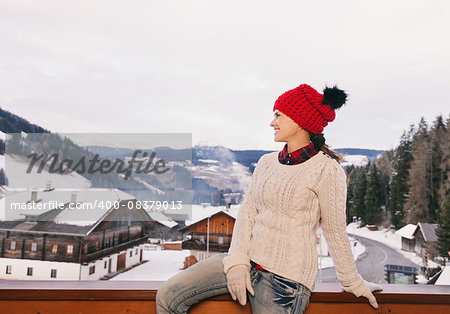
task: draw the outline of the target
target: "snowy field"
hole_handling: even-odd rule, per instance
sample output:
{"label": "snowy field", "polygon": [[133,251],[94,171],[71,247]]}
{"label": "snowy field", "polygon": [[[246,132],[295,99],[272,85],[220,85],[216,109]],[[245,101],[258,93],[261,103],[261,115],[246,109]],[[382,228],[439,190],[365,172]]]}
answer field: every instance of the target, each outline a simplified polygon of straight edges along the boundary
{"label": "snowy field", "polygon": [[[165,281],[182,270],[185,258],[191,254],[189,250],[176,251],[172,250],[161,250],[159,245],[156,250],[152,251],[147,250],[143,252],[143,259],[148,261],[148,262],[133,268],[112,278],[111,280],[132,280]],[[358,241],[356,246],[353,246],[353,238],[349,238],[352,245],[352,250],[355,260],[362,254],[365,252],[365,247]],[[319,257],[319,267],[326,268],[333,267],[333,263],[331,257]]]}
{"label": "snowy field", "polygon": [[165,281],[182,270],[183,268],[185,257],[190,256],[190,250],[184,250],[179,251],[171,250],[160,250],[158,245],[158,249],[153,251],[143,251],[143,259],[148,261],[148,262],[133,268],[112,278],[111,280],[115,280],[158,281]]}
{"label": "snowy field", "polygon": [[[158,246],[156,250],[143,252],[143,259],[149,261],[117,276],[110,280],[141,280],[164,281],[182,270],[185,258],[191,254],[189,250],[176,251],[168,250],[161,250]],[[347,231],[351,236],[354,233],[359,236],[371,239],[382,243],[394,249],[408,259],[421,266],[423,260],[414,253],[406,252],[401,250],[401,238],[391,230],[370,231],[366,227],[362,228],[356,228],[355,224],[352,223],[347,226]],[[352,252],[354,256],[355,261],[366,252],[366,247],[359,242],[354,240],[353,237],[349,236]],[[318,262],[319,268],[325,269],[334,266],[331,257],[327,256],[325,257],[320,257]],[[437,267],[436,263],[429,261],[428,264],[429,267]]]}

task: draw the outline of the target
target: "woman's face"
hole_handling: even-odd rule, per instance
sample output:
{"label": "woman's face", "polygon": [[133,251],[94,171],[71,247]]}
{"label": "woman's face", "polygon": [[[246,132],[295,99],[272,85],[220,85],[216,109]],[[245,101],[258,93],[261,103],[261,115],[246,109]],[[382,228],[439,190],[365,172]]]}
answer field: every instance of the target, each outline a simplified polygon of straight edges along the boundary
{"label": "woman's face", "polygon": [[276,110],[274,112],[274,118],[270,124],[270,126],[274,128],[275,133],[274,134],[274,142],[288,142],[296,137],[301,134],[302,128],[290,118],[286,115],[280,111]]}

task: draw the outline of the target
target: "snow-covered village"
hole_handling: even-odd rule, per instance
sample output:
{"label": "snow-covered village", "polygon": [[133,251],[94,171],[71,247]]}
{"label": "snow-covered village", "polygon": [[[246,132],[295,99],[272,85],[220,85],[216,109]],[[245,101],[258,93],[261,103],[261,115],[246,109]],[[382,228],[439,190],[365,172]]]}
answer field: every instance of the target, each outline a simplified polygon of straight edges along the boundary
{"label": "snow-covered village", "polygon": [[[235,221],[245,193],[251,182],[251,172],[258,158],[242,163],[244,152],[235,153],[223,147],[195,147],[193,153],[195,159],[167,162],[168,167],[187,165],[192,173],[193,203],[184,214],[166,200],[165,208],[150,208],[140,194],[134,195],[130,189],[92,187],[92,182],[75,171],[68,173],[53,172],[48,168],[40,172],[37,166],[29,172],[30,166],[25,157],[8,152],[8,143],[15,137],[2,132],[2,142],[7,144],[6,154],[1,155],[3,167],[2,209],[3,217],[0,227],[2,231],[2,255],[0,259],[1,279],[18,280],[131,280],[164,281],[186,268],[206,258],[227,252],[230,246]],[[450,285],[445,251],[446,220],[438,218],[436,210],[434,220],[428,212],[415,214],[410,210],[403,212],[404,218],[395,226],[396,213],[388,210],[383,201],[387,196],[383,194],[383,174],[376,167],[384,167],[386,152],[355,150],[343,155],[341,165],[346,168],[349,177],[347,207],[347,231],[354,259],[361,268],[363,278],[379,283],[398,283]],[[333,261],[320,225],[316,232],[318,266],[317,282],[337,282]],[[149,191],[152,197],[165,194],[163,185],[154,183],[159,174],[145,174],[134,181]],[[15,134],[22,146],[34,147],[33,139],[24,132]],[[391,267],[408,267],[407,271],[391,270]],[[361,186],[366,186],[360,208]],[[366,171],[364,181],[358,183],[362,171]],[[391,177],[388,187],[395,189],[395,182]],[[120,208],[125,202],[127,211]],[[369,206],[375,206],[372,212],[368,211]],[[96,147],[96,151],[107,152]],[[406,204],[412,203],[410,196]],[[89,208],[95,202],[97,207]],[[379,194],[370,195],[374,191]]]}
{"label": "snow-covered village", "polygon": [[[6,281],[69,281],[147,282],[162,283],[199,262],[220,254],[226,254],[230,248],[234,226],[245,196],[251,184],[256,162],[265,152],[232,151],[223,147],[194,147],[191,160],[177,160],[175,150],[171,152],[172,160],[163,165],[170,169],[190,169],[192,185],[186,188],[176,182],[177,190],[168,189],[167,182],[177,181],[180,176],[174,175],[167,180],[154,173],[140,173],[136,171],[145,161],[162,163],[162,158],[153,160],[141,159],[128,175],[127,184],[135,188],[100,187],[94,172],[90,177],[49,159],[41,167],[26,158],[30,151],[42,152],[38,147],[66,144],[72,148],[66,150],[78,150],[78,146],[63,135],[50,136],[21,133],[2,132],[2,188],[0,234],[2,238],[2,254],[0,260],[0,279]],[[391,152],[364,150],[341,150],[341,164],[346,170],[347,178],[346,234],[356,267],[364,280],[385,285],[432,285],[438,287],[450,287],[450,267],[446,253],[448,240],[448,202],[437,201],[443,205],[433,213],[435,219],[431,219],[431,213],[406,210],[400,214],[389,209],[384,201],[387,197],[392,208],[392,195],[383,194],[388,188],[394,192],[398,171],[392,170],[391,179],[385,180],[381,169],[386,166],[386,158],[394,158],[402,152],[400,147]],[[315,234],[317,265],[316,286],[339,282],[326,235],[319,224]],[[110,155],[111,147],[85,146],[87,156],[114,156],[128,160],[121,155]],[[192,200],[182,211],[168,196],[170,192],[182,200],[187,189]],[[408,144],[414,147],[420,133],[420,125]],[[449,189],[443,180],[436,190]],[[403,161],[397,160],[389,162],[392,168]],[[51,171],[51,167],[56,165],[65,171]],[[403,206],[412,203],[410,193]],[[158,199],[158,201],[149,204],[148,198]]]}
{"label": "snow-covered village", "polygon": [[128,314],[211,314],[349,314],[433,314],[450,313],[450,41],[446,40],[450,26],[450,0],[315,1],[95,0],[0,0],[0,289],[0,314]]}

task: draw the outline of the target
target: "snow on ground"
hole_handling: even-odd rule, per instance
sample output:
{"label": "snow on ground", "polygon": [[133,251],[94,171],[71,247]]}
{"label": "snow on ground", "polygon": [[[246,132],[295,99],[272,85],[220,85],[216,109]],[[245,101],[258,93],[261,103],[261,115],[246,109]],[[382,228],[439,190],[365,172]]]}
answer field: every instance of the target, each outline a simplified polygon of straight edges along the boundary
{"label": "snow on ground", "polygon": [[[190,255],[190,250],[183,250],[179,251],[173,250],[163,250],[158,246],[154,245],[155,250],[143,250],[143,260],[148,260],[148,262],[133,268],[114,277],[109,280],[132,280],[165,281],[174,275],[182,271],[185,258]],[[354,238],[349,238],[354,256],[355,260],[365,252],[365,248],[361,243],[356,241],[357,245],[353,247]],[[331,257],[319,257],[319,267],[325,268],[334,267]]]}
{"label": "snow on ground", "polygon": [[130,280],[165,281],[182,270],[183,269],[185,257],[190,256],[190,250],[183,250],[179,251],[171,250],[160,250],[159,245],[155,251],[147,250],[143,250],[143,259],[149,262],[144,263],[114,277],[110,280]]}
{"label": "snow on ground", "polygon": [[450,285],[450,266],[445,266],[441,274],[437,280],[435,284],[436,285]]}
{"label": "snow on ground", "polygon": [[159,195],[164,195],[165,193],[165,192],[153,186],[144,180],[136,176],[137,177],[133,177],[133,179],[139,182],[149,189],[150,191],[154,191],[155,192]]}
{"label": "snow on ground", "polygon": [[[353,257],[355,261],[360,257],[364,255],[366,251],[366,247],[358,241],[357,242],[353,237],[349,237],[349,239],[352,251]],[[324,256],[326,257],[319,256],[318,265],[319,269],[323,269],[327,268],[334,267],[334,264],[331,257],[329,256]],[[356,242],[356,246],[354,243]]]}
{"label": "snow on ground", "polygon": [[[353,234],[380,242],[394,249],[408,259],[416,264],[420,266],[424,266],[423,263],[422,258],[414,253],[401,250],[401,236],[391,229],[383,229],[375,231],[371,231],[366,227],[360,228],[359,229],[355,223],[350,223],[347,227],[347,231],[349,234]],[[437,267],[438,264],[430,260],[428,262],[428,267]]]}
{"label": "snow on ground", "polygon": [[[143,259],[149,261],[133,268],[112,278],[111,280],[138,280],[161,281],[165,281],[182,270],[185,258],[191,254],[189,250],[176,251],[174,250],[161,250],[159,246],[153,246],[157,250],[143,250]],[[351,246],[355,261],[361,254],[365,253],[365,248],[359,241],[355,247]],[[319,267],[325,268],[334,267],[331,257],[321,257],[319,260]],[[354,238],[349,238],[352,245],[353,245]]]}
{"label": "snow on ground", "polygon": [[[134,268],[115,277],[110,280],[145,280],[164,281],[182,270],[185,257],[191,255],[189,250],[176,251],[168,250],[160,250],[158,246],[158,249],[153,251],[144,251],[143,258],[150,261]],[[359,236],[371,239],[382,243],[394,249],[405,257],[418,265],[422,266],[422,259],[414,253],[403,251],[401,249],[401,237],[392,230],[385,229],[376,231],[371,231],[366,228],[357,228],[356,224],[352,223],[347,226],[347,232],[351,235]],[[367,248],[359,242],[349,235],[349,239],[353,255],[355,260],[364,256]],[[325,257],[320,257],[318,262],[319,268],[325,269],[334,266],[331,257],[327,256]],[[197,208],[198,212],[197,215],[202,216],[215,213],[217,209],[213,210],[209,207],[205,208]],[[435,267],[438,265],[432,261],[428,261],[428,267]],[[356,241],[356,246],[353,245]]]}

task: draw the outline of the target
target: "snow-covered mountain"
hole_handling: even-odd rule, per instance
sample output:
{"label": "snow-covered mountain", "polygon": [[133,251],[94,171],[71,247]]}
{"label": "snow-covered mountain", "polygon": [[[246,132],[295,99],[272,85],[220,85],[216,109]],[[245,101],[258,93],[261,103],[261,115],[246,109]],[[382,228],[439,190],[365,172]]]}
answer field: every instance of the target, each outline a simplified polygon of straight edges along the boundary
{"label": "snow-covered mountain", "polygon": [[340,163],[342,167],[347,167],[352,165],[356,167],[359,167],[364,166],[369,162],[369,158],[365,155],[343,155],[345,156],[341,159]]}
{"label": "snow-covered mountain", "polygon": [[[136,193],[138,199],[145,198],[139,191],[152,193],[152,197],[163,197],[170,190],[174,198],[186,188],[180,188],[181,183],[192,182],[193,204],[210,203],[214,205],[225,205],[225,198],[231,199],[232,204],[241,200],[242,193],[246,191],[251,180],[251,175],[258,160],[262,155],[272,152],[267,150],[234,150],[221,146],[196,146],[191,149],[179,150],[175,151],[167,147],[154,148],[159,158],[163,158],[175,168],[173,174],[165,176],[138,176],[130,178],[127,182],[124,190],[132,194]],[[25,135],[35,133],[51,134],[46,130],[0,108],[0,116],[2,120],[0,127],[0,149],[0,169],[4,168],[4,142],[9,133],[21,133]],[[103,158],[119,158],[130,154],[130,149],[102,146],[79,147],[69,140],[63,138],[57,140],[55,147],[60,147],[61,155],[63,151],[87,154],[86,149],[92,154],[98,154]],[[341,164],[345,167],[350,165],[361,166],[377,157],[382,151],[367,149],[344,148],[335,150],[345,156]],[[103,177],[82,174],[78,177],[75,173],[73,180],[79,180],[76,185],[85,187],[89,184],[93,187],[124,188],[116,183],[123,181],[118,178],[111,178],[115,185],[110,187]],[[60,178],[51,178],[41,174],[39,186],[46,186],[48,182],[52,180],[52,186],[60,186],[65,184],[74,185],[75,182],[69,183],[58,182]],[[10,160],[11,166],[23,168],[25,164],[15,160]],[[32,151],[40,151],[40,145],[28,148]],[[9,178],[12,183],[21,178]],[[190,178],[188,173],[185,169],[190,169]],[[6,171],[6,179],[8,179],[8,171]]]}

